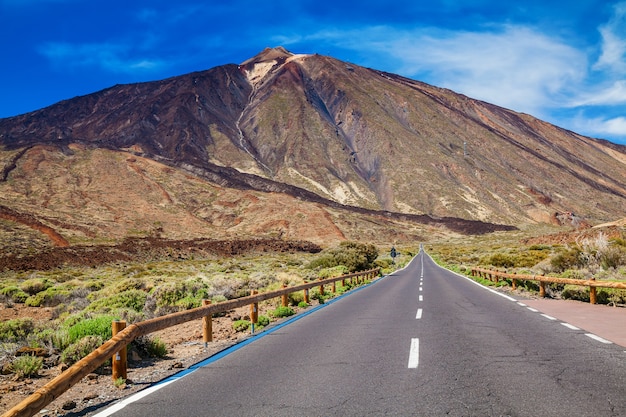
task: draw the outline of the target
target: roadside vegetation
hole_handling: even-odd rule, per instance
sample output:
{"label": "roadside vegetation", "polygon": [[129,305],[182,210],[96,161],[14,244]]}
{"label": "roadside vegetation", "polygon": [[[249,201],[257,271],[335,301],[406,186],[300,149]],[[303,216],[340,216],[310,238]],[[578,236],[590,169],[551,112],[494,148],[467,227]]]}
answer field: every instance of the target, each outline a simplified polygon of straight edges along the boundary
{"label": "roadside vegetation", "polygon": [[[589,279],[619,281],[626,281],[626,231],[622,230],[609,235],[601,231],[594,233],[581,233],[567,243],[553,242],[548,239],[538,239],[526,238],[513,234],[494,234],[488,237],[475,237],[464,242],[456,241],[429,244],[425,247],[437,262],[457,272],[470,275],[472,266],[520,274],[541,275],[577,279]],[[589,288],[574,285],[550,284],[547,288],[548,297],[589,301]],[[626,290],[597,288],[597,303],[626,306]],[[536,293],[539,289],[538,282],[521,281],[521,290]],[[510,286],[510,280],[502,280],[496,283],[478,278],[473,278],[487,285]]]}
{"label": "roadside vegetation", "polygon": [[[70,365],[81,359],[111,337],[111,321],[124,319],[128,324],[171,313],[200,306],[205,298],[215,303],[249,295],[253,289],[262,292],[279,289],[283,284],[293,286],[308,281],[379,267],[385,274],[397,268],[387,252],[381,253],[376,246],[354,242],[343,242],[339,246],[327,249],[317,254],[305,253],[254,253],[232,257],[214,257],[203,259],[159,260],[143,263],[120,263],[91,267],[68,267],[45,271],[5,271],[0,273],[0,300],[7,309],[22,307],[46,310],[51,317],[46,320],[38,320],[36,316],[6,320],[0,323],[0,365],[4,374],[13,373],[19,377],[36,376],[40,369],[61,364]],[[294,309],[308,307],[301,292],[289,295],[289,307],[280,307],[277,303],[267,315],[260,316],[257,329],[295,313]],[[148,335],[134,341],[128,348],[143,358],[158,358],[167,356],[168,349],[164,342]],[[317,287],[310,290],[310,299],[319,303],[351,289],[352,285],[348,281],[344,287],[338,281],[335,295],[326,289],[322,294]],[[237,317],[232,324],[233,330],[241,332],[248,330],[250,325],[249,317]],[[410,254],[400,255],[395,262],[408,262]]]}

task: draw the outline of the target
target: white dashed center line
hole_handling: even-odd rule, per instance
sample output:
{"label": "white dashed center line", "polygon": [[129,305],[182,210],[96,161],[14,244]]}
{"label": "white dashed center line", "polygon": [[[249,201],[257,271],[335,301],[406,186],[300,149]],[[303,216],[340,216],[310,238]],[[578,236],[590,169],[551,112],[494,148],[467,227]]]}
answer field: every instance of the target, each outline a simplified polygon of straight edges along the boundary
{"label": "white dashed center line", "polygon": [[418,367],[419,361],[419,339],[414,337],[411,341],[410,351],[408,364],[408,368],[410,369],[414,369]]}

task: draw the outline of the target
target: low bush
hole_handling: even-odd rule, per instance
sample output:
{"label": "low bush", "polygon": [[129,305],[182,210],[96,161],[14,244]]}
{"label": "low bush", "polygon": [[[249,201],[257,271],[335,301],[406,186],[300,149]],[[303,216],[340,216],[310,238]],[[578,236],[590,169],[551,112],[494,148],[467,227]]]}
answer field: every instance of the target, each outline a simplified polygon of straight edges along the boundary
{"label": "low bush", "polygon": [[45,278],[35,278],[24,281],[19,285],[22,290],[30,295],[34,295],[38,293],[46,290],[55,284],[49,280]]}
{"label": "low bush", "polygon": [[616,269],[621,266],[626,264],[626,248],[619,246],[611,246],[599,254],[599,261],[602,268],[606,270],[611,268]]}
{"label": "low bush", "polygon": [[179,311],[200,306],[203,299],[209,298],[209,293],[205,284],[195,281],[185,281],[187,282],[169,283],[155,288],[147,299],[146,308],[154,308],[153,312],[158,315],[169,313],[175,311]]}
{"label": "low bush", "polygon": [[148,296],[148,294],[143,291],[134,289],[133,290],[129,290],[107,297],[101,298],[93,302],[87,307],[86,311],[90,311],[106,313],[120,309],[131,309],[137,312],[141,312],[143,309]]}
{"label": "low bush", "polygon": [[102,345],[105,339],[103,337],[96,335],[89,335],[81,338],[68,346],[61,354],[61,361],[68,365],[72,365],[92,352]]}
{"label": "low bush", "polygon": [[70,344],[72,344],[87,336],[97,336],[104,340],[110,339],[112,336],[112,322],[117,318],[113,316],[105,315],[81,320],[71,326],[67,330]]}
{"label": "low bush", "polygon": [[287,317],[291,316],[295,314],[294,310],[289,307],[285,307],[281,306],[270,312],[270,316],[278,318]]}
{"label": "low bush", "polygon": [[27,355],[17,357],[11,362],[10,367],[11,371],[18,376],[18,378],[37,376],[39,372],[43,365],[43,358]]}
{"label": "low bush", "polygon": [[349,272],[348,268],[343,265],[340,265],[321,269],[316,276],[320,279],[323,279],[337,277],[348,274]]}
{"label": "low bush", "polygon": [[53,307],[65,303],[71,299],[76,288],[72,288],[57,286],[53,286],[28,297],[25,301],[25,305],[33,307],[38,307],[42,306]]}
{"label": "low bush", "polygon": [[308,266],[309,269],[318,269],[330,268],[342,265],[346,267],[349,272],[356,272],[370,269],[374,267],[374,262],[378,256],[378,249],[373,244],[366,244],[350,241],[345,241],[340,243],[339,247],[326,250],[316,259],[310,262]]}
{"label": "low bush", "polygon": [[264,327],[268,325],[269,325],[270,321],[269,317],[268,317],[264,315],[259,315],[258,317],[257,324],[260,326]]}
{"label": "low bush", "polygon": [[29,318],[19,318],[0,322],[0,342],[17,342],[25,340],[30,333],[34,330],[35,326],[33,320]]}
{"label": "low bush", "polygon": [[142,357],[163,358],[167,356],[168,350],[167,345],[161,339],[157,337],[153,337],[149,335],[145,335],[137,338],[130,344],[130,349],[135,349],[140,356]]}
{"label": "low bush", "polygon": [[531,268],[547,258],[549,256],[549,252],[545,250],[531,249],[526,250],[522,250],[515,253],[496,253],[485,257],[480,260],[480,264],[491,265],[498,268]]}
{"label": "low bush", "polygon": [[232,326],[235,331],[238,332],[243,332],[249,329],[250,325],[251,325],[250,321],[246,320],[238,320],[234,322],[233,322]]}
{"label": "low bush", "polygon": [[0,290],[0,295],[4,296],[16,303],[24,303],[29,296],[28,294],[18,287],[13,285],[14,286],[10,286],[4,287]]}
{"label": "low bush", "polygon": [[296,306],[300,303],[304,301],[304,295],[302,291],[298,291],[298,292],[291,293],[288,295],[288,299],[289,305]]}
{"label": "low bush", "polygon": [[572,248],[574,249],[565,250],[558,253],[550,260],[550,264],[555,272],[563,272],[569,269],[576,269],[585,266],[585,262],[582,251],[578,248]]}

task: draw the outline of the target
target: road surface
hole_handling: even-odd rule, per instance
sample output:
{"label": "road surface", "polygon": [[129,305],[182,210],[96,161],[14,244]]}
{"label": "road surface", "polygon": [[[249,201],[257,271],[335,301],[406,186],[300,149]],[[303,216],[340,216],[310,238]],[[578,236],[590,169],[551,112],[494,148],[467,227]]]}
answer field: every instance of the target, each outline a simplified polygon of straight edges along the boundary
{"label": "road surface", "polygon": [[101,412],[100,416],[371,416],[626,416],[626,353],[623,347],[590,338],[581,330],[532,311],[516,300],[486,289],[469,280],[439,267],[422,251],[406,268],[339,299],[286,325],[277,328],[217,360],[209,360],[195,371],[152,388],[150,395],[139,393]]}

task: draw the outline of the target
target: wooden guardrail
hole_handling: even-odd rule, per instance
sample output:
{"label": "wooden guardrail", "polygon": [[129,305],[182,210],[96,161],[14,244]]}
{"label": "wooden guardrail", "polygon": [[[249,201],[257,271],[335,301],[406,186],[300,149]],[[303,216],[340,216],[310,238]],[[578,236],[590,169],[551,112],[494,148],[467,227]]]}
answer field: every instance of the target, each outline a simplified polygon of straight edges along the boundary
{"label": "wooden guardrail", "polygon": [[[197,319],[203,319],[203,332],[205,344],[212,339],[211,330],[211,319],[212,315],[248,305],[258,311],[258,302],[282,296],[282,304],[286,305],[288,294],[300,291],[305,291],[305,300],[308,300],[308,290],[318,286],[323,295],[325,285],[332,285],[332,291],[335,292],[335,283],[340,280],[345,287],[345,281],[357,279],[357,284],[374,278],[380,274],[380,268],[310,282],[265,293],[253,294],[249,296],[213,304],[207,303],[203,306],[175,313],[132,324],[127,327],[120,326],[118,321],[113,323],[114,336],[103,344],[97,349],[37,390],[31,395],[3,414],[2,417],[31,417],[109,359],[113,357],[113,378],[115,379],[120,375],[125,376],[125,352],[126,346],[138,337]],[[252,314],[250,318],[254,319],[256,315]]]}
{"label": "wooden guardrail", "polygon": [[480,268],[471,268],[471,272],[472,276],[476,276],[493,281],[498,282],[499,278],[506,278],[512,280],[512,288],[516,289],[517,285],[517,281],[522,280],[538,281],[540,286],[539,295],[544,298],[546,294],[545,289],[545,283],[555,283],[568,284],[582,286],[588,286],[590,290],[590,304],[596,304],[596,288],[605,288],[626,289],[626,282],[606,281],[598,281],[593,278],[589,280],[574,279],[554,277],[539,275],[533,275],[509,273]]}

